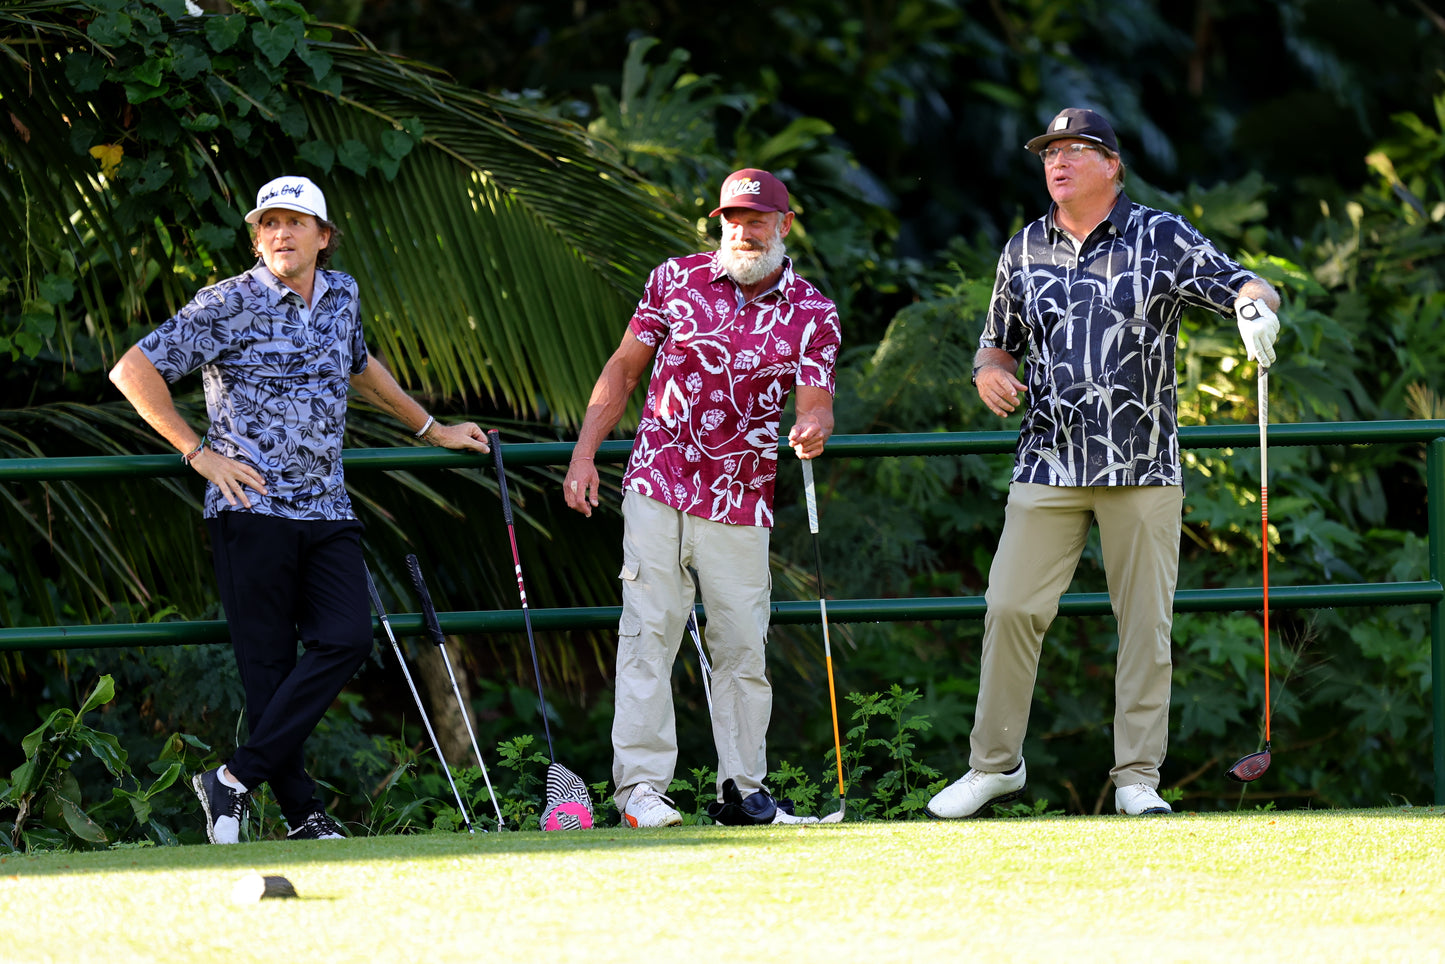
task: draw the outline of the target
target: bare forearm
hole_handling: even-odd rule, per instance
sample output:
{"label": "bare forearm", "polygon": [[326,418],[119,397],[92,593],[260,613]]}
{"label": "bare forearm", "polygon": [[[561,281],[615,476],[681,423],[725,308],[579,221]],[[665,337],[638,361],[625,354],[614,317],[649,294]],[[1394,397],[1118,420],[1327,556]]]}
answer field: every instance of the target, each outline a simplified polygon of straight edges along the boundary
{"label": "bare forearm", "polygon": [[351,378],[351,384],[365,400],[396,419],[411,432],[415,433],[425,425],[428,415],[424,407],[402,389],[391,374],[377,359],[369,356],[367,368]]}
{"label": "bare forearm", "polygon": [[361,396],[381,410],[393,416],[414,435],[433,445],[482,453],[490,452],[484,431],[472,421],[448,425],[434,419],[423,406],[403,390],[390,373],[374,356],[368,355],[368,366],[360,373],[351,377],[351,384]]}
{"label": "bare forearm", "polygon": [[155,367],[137,346],[133,346],[109,372],[110,379],[147,423],[163,438],[180,452],[190,452],[199,444],[201,436],[186,422],[175,406],[168,383]]}

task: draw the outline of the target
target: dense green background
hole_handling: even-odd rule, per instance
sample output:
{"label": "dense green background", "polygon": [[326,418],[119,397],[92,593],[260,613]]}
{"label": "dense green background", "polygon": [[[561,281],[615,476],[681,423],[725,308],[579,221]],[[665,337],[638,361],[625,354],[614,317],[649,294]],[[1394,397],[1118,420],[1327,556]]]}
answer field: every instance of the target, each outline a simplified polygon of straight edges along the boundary
{"label": "dense green background", "polygon": [[[317,175],[349,213],[339,265],[364,279],[373,343],[431,407],[502,426],[511,438],[570,439],[594,373],[620,334],[643,272],[660,257],[696,246],[720,178],[737,165],[767,166],[787,179],[800,212],[792,250],[806,274],[839,302],[846,331],[838,403],[839,433],[998,429],[966,379],[999,245],[1048,201],[1037,166],[1020,146],[1063,105],[1092,105],[1115,121],[1134,199],[1179,211],[1286,294],[1271,410],[1273,421],[1440,417],[1445,76],[1445,20],[1416,2],[800,1],[774,7],[659,3],[316,3],[307,10],[335,27],[301,26],[295,3],[247,4],[226,49],[168,2],[93,4],[22,3],[4,13],[0,92],[13,118],[1,133],[5,342],[12,364],[0,389],[0,436],[11,455],[159,450],[103,379],[116,354],[202,284],[246,264],[234,241],[253,181],[280,165]],[[1176,620],[1175,709],[1164,781],[1188,806],[1383,806],[1430,797],[1428,634],[1421,608],[1281,613],[1275,620],[1275,768],[1241,795],[1220,770],[1256,744],[1262,689],[1259,614],[1187,615]],[[78,487],[15,487],[6,500],[0,558],[0,617],[7,625],[215,616],[193,485],[148,483],[112,495]],[[823,553],[832,597],[981,593],[1001,520],[1008,458],[829,460],[822,464]],[[1425,578],[1423,451],[1413,446],[1289,449],[1270,453],[1273,585]],[[114,674],[120,697],[103,716],[141,770],[176,732],[196,735],[224,754],[239,724],[228,651],[212,648],[1,657],[0,774],[22,761],[17,744],[55,706],[76,704],[100,671]],[[976,623],[861,626],[835,633],[840,693],[918,692],[896,715],[907,736],[857,750],[861,794],[893,814],[912,813],[932,773],[961,773],[976,687]],[[494,481],[480,472],[352,481],[394,609],[416,608],[398,572],[402,552],[421,554],[443,609],[515,606]],[[1078,813],[1104,806],[1111,752],[1113,621],[1069,617],[1049,632],[1027,751],[1035,797]],[[1250,450],[1190,454],[1181,587],[1259,585],[1258,455]],[[390,666],[364,670],[315,743],[314,771],[337,786],[337,811],[360,826],[385,827],[369,795],[420,740]],[[564,518],[551,472],[517,472],[533,605],[615,603],[617,518]],[[577,633],[539,637],[565,758],[592,781],[608,773],[610,637]],[[773,760],[801,764],[826,786],[831,737],[817,632],[775,629]],[[1228,319],[1190,313],[1179,350],[1181,414],[1186,423],[1254,422],[1254,375]],[[540,730],[524,639],[460,639],[485,746]],[[774,542],[779,596],[810,597],[812,553],[796,478],[783,474]],[[684,771],[713,762],[698,688],[686,655],[677,676]],[[361,411],[351,445],[397,444],[399,433]],[[102,185],[88,149],[121,144],[126,161]],[[1104,589],[1093,542],[1073,588]],[[114,782],[98,771],[81,784],[88,807]]]}

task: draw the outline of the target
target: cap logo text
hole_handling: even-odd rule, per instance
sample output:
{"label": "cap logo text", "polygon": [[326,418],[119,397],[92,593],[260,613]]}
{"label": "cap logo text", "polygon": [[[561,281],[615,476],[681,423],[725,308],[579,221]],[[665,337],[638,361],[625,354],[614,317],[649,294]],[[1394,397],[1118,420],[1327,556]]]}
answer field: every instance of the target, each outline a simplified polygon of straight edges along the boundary
{"label": "cap logo text", "polygon": [[762,184],[760,180],[747,178],[740,178],[732,184],[729,192],[731,196],[744,195],[760,195],[762,191]]}
{"label": "cap logo text", "polygon": [[292,185],[283,185],[270,191],[264,195],[259,201],[263,204],[279,196],[289,196],[295,199],[299,199],[304,190],[303,186],[299,184]]}

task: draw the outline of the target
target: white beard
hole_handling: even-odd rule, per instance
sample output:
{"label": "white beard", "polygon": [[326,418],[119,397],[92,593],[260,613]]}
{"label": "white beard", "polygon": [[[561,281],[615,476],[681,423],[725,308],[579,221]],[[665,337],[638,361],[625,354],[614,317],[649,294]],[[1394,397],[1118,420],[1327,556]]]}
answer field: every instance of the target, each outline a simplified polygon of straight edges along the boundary
{"label": "white beard", "polygon": [[758,284],[780,268],[786,255],[786,248],[780,232],[776,232],[762,250],[735,249],[725,245],[718,252],[719,262],[730,277],[738,284],[745,287]]}

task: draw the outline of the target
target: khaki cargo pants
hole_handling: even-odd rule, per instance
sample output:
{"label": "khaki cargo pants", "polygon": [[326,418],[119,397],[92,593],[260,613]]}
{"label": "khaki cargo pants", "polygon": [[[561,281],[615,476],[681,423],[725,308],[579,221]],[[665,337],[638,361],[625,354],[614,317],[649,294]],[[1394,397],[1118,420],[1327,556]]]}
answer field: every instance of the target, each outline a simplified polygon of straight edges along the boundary
{"label": "khaki cargo pants", "polygon": [[744,797],[761,788],[766,774],[766,735],[773,697],[765,669],[765,645],[770,612],[769,528],[709,522],[629,490],[623,500],[624,525],[622,583],[623,610],[619,626],[613,730],[615,801],[623,809],[634,785],[645,783],[665,794],[674,776],[678,755],[671,681],[673,667],[686,631],[686,621],[699,590],[706,609],[706,644],[712,664],[713,733],[718,755],[718,793],[725,779],[734,779]]}

